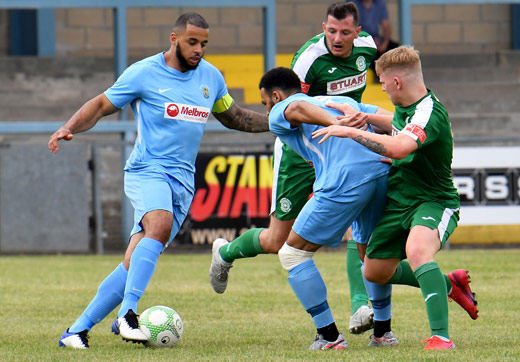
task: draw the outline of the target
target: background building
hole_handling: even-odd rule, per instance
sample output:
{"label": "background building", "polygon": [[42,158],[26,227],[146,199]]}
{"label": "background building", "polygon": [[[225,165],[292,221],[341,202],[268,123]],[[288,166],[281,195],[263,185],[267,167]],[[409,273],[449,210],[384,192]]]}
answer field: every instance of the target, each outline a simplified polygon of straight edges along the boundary
{"label": "background building", "polygon": [[[121,248],[127,235],[124,222],[128,217],[122,195],[121,166],[125,158],[124,147],[132,142],[132,133],[111,132],[77,135],[78,144],[70,144],[70,153],[61,160],[47,156],[46,145],[49,135],[87,100],[108,88],[114,82],[114,10],[109,8],[53,8],[25,10],[1,8],[10,1],[0,1],[0,252],[35,251],[83,251]],[[454,243],[520,243],[520,101],[520,6],[496,1],[469,3],[465,0],[455,0],[447,4],[426,4],[428,0],[411,7],[411,33],[406,34],[421,53],[426,84],[439,97],[450,113],[457,151],[457,185],[467,207],[478,214],[463,219],[471,222],[458,228],[454,238]],[[264,11],[259,7],[206,7],[180,8],[133,7],[126,10],[127,47],[128,63],[167,49],[169,36],[173,23],[180,14],[189,11],[200,12],[210,24],[210,42],[206,57],[222,71],[234,100],[262,112],[258,91],[258,82],[264,71]],[[295,51],[307,40],[321,31],[325,12],[330,0],[276,0],[276,65],[288,66]],[[237,136],[234,132],[212,131],[205,136],[202,147],[206,159],[219,152],[226,155],[253,152],[252,156],[265,171],[265,157],[269,157],[273,139],[271,134]],[[392,109],[391,103],[371,72],[363,101]],[[394,40],[401,41],[400,0],[387,0]],[[78,185],[73,188],[71,180],[84,183],[79,188],[83,196],[67,204],[58,201],[61,194],[78,193]],[[62,233],[52,226],[70,219],[77,223],[71,235]],[[206,236],[199,232],[199,242],[205,244],[218,232],[231,230],[211,226]],[[179,237],[188,240],[192,224],[188,223]],[[80,166],[75,171],[66,167],[68,161]],[[107,120],[120,120],[126,116],[115,114]],[[245,215],[246,227],[251,225],[251,215]],[[209,220],[215,225],[223,225],[222,220]],[[79,213],[83,221],[73,217]],[[59,172],[45,172],[49,168]]]}
{"label": "background building", "polygon": [[[518,6],[491,0],[487,3],[473,3],[454,1],[448,4],[413,5],[411,10],[413,43],[425,54],[467,53],[494,52],[513,48],[513,33],[520,31],[513,28],[513,23],[518,20]],[[141,57],[161,51],[168,45],[165,41],[175,20],[181,12],[197,11],[207,19],[211,27],[211,46],[208,54],[258,54],[263,50],[262,8],[172,8],[129,8],[127,13],[128,31],[128,52],[131,57]],[[53,13],[55,24],[56,56],[93,57],[110,57],[113,53],[113,21],[112,10],[107,8],[77,9],[57,9]],[[326,8],[331,2],[326,0],[276,0],[277,50],[278,54],[293,53],[307,39],[320,32]],[[11,30],[26,32],[23,41],[28,43],[36,28],[30,19],[37,19],[34,14],[22,14],[16,10],[0,10],[0,55],[9,55],[19,36]],[[399,0],[387,0],[394,38],[399,41]],[[23,23],[19,28],[14,22]]]}

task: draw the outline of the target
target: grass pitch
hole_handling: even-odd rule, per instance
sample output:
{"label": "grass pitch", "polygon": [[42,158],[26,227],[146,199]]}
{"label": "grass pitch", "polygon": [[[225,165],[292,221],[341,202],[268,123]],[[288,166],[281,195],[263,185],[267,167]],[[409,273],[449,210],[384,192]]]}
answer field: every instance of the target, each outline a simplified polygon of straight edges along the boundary
{"label": "grass pitch", "polygon": [[345,351],[306,351],[315,334],[313,323],[294,295],[276,255],[263,255],[252,259],[236,261],[231,273],[227,291],[221,295],[215,294],[209,284],[208,273],[211,254],[166,254],[161,257],[155,274],[139,305],[140,312],[152,305],[162,304],[175,308],[184,320],[185,330],[179,345],[172,349],[151,349],[125,342],[109,331],[117,311],[111,314],[90,332],[90,350],[83,351],[58,348],[58,339],[65,329],[73,323],[94,295],[99,284],[120,261],[122,256],[0,256],[0,361],[280,361],[284,360],[307,361],[520,361],[520,249],[499,250],[452,250],[439,253],[437,259],[444,273],[459,268],[469,269],[472,280],[471,284],[479,302],[480,317],[475,322],[455,303],[450,303],[450,333],[458,348],[450,351],[423,351],[420,340],[430,336],[424,303],[419,289],[403,286],[394,286],[392,327],[401,344],[394,348],[367,348],[369,333],[358,336],[348,334],[350,307],[344,252],[317,252],[315,259],[328,288],[328,299],[339,328],[347,337],[349,349]]}

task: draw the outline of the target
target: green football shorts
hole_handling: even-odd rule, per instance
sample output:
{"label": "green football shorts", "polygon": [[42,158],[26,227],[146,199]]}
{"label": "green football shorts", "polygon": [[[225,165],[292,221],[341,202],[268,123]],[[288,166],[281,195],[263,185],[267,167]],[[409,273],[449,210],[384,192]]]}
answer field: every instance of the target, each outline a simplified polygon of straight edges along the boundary
{"label": "green football shorts", "polygon": [[271,212],[276,212],[276,217],[281,220],[286,220],[295,219],[309,198],[313,191],[313,184],[315,180],[315,173],[314,168],[297,153],[291,149],[277,138],[275,144],[273,158],[273,168],[274,172],[273,182]]}
{"label": "green football shorts", "polygon": [[366,254],[371,259],[397,258],[406,259],[406,242],[410,231],[414,226],[419,225],[425,226],[433,230],[437,229],[439,233],[439,238],[443,246],[455,229],[459,219],[459,208],[455,209],[447,208],[442,204],[435,202],[424,202],[414,206],[410,206],[402,205],[391,199],[387,199],[387,204],[380,219],[376,225],[368,244]]}

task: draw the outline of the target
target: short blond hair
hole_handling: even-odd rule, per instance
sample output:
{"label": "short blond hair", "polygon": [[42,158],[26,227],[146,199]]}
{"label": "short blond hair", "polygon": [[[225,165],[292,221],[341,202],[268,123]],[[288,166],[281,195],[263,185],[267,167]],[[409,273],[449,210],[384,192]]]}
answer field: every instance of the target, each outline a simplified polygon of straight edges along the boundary
{"label": "short blond hair", "polygon": [[413,48],[413,46],[400,46],[396,48],[388,51],[381,55],[379,59],[375,61],[375,69],[377,74],[383,73],[390,69],[393,70],[402,70],[413,73],[417,72],[422,73],[421,63],[418,51]]}

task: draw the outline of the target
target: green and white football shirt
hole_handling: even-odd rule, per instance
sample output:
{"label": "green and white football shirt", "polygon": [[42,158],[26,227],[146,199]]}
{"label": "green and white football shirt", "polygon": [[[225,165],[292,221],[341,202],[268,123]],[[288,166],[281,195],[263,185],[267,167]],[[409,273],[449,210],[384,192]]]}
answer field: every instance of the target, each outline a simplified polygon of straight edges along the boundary
{"label": "green and white football shirt", "polygon": [[291,67],[299,77],[302,83],[302,91],[312,96],[321,95],[336,95],[349,96],[359,102],[361,102],[361,97],[366,85],[367,71],[375,57],[377,49],[376,45],[372,37],[367,33],[362,31],[355,40],[352,51],[348,58],[339,58],[331,54],[326,44],[326,40],[324,32],[308,40],[295,55],[292,62]]}
{"label": "green and white football shirt", "polygon": [[399,160],[394,159],[388,178],[388,197],[404,205],[413,205],[427,201],[434,201],[450,208],[458,208],[460,204],[459,195],[453,183],[451,166],[453,151],[453,139],[450,122],[447,111],[432,92],[428,91],[427,95],[414,104],[407,107],[396,107],[392,122],[393,134],[403,133],[413,138],[417,143],[419,148],[403,159]]}

